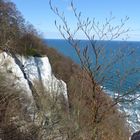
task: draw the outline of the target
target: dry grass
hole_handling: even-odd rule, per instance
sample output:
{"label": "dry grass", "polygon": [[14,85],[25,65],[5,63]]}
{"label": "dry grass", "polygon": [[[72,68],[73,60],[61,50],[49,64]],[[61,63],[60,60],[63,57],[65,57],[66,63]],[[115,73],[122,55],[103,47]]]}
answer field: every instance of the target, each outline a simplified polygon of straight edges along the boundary
{"label": "dry grass", "polygon": [[34,134],[33,136],[34,130],[35,132],[36,127],[31,121],[30,114],[30,110],[28,109],[30,104],[30,99],[29,101],[24,90],[20,89],[13,83],[14,79],[10,76],[10,74],[5,75],[5,74],[0,72],[0,129],[1,133],[0,134],[0,138],[2,138],[2,140],[30,140],[36,135]]}

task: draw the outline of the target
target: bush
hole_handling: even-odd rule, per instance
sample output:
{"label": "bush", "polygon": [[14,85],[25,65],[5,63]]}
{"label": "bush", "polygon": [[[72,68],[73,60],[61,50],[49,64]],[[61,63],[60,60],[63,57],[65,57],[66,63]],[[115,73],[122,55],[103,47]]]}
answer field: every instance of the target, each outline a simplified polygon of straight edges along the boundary
{"label": "bush", "polygon": [[[55,49],[51,48],[47,48],[46,52],[48,56],[52,66],[53,71],[57,77],[64,80],[67,84],[69,100],[70,110],[70,119],[66,118],[64,122],[63,122],[67,134],[69,138],[69,139],[76,140],[80,139],[81,140],[92,139],[92,135],[93,133],[92,129],[93,125],[92,121],[93,121],[91,114],[93,114],[92,110],[93,104],[90,92],[92,92],[92,86],[90,81],[90,77],[83,71],[79,68],[81,67],[77,65],[70,59],[57,52]],[[117,109],[117,107],[113,107],[106,115],[106,119],[102,120],[98,127],[99,131],[99,136],[101,140],[109,140],[107,139],[116,140],[128,140],[130,135],[128,126],[124,117]],[[100,115],[105,115],[102,113],[107,111],[106,110],[112,103],[113,102],[111,98],[101,91],[99,87],[96,89],[99,94],[98,95],[99,100],[98,105],[100,105]]]}
{"label": "bush", "polygon": [[15,46],[15,53],[16,53],[26,56],[35,56],[42,57],[40,56],[45,55],[45,47],[46,47],[41,38],[38,36],[32,33],[27,33],[25,34],[20,38],[16,41],[16,44],[13,44],[13,49]]}

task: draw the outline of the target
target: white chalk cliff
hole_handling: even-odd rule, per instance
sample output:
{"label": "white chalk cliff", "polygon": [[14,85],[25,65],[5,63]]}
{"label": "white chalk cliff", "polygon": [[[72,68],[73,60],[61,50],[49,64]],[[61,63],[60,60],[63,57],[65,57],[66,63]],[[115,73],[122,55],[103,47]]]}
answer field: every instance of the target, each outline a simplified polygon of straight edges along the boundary
{"label": "white chalk cliff", "polygon": [[[46,91],[51,94],[56,93],[61,96],[63,96],[66,101],[67,99],[67,88],[65,82],[62,81],[57,79],[52,72],[51,66],[49,60],[47,56],[43,57],[26,57],[17,55],[18,58],[22,64],[22,66],[29,80],[34,84],[35,81],[41,81],[42,84]],[[0,71],[4,72],[5,73],[10,74],[11,77],[14,77],[14,84],[15,84],[20,88],[21,88],[26,91],[28,97],[33,98],[33,96],[27,81],[24,77],[24,75],[19,66],[15,61],[15,59],[11,56],[5,52],[1,52],[0,55]]]}

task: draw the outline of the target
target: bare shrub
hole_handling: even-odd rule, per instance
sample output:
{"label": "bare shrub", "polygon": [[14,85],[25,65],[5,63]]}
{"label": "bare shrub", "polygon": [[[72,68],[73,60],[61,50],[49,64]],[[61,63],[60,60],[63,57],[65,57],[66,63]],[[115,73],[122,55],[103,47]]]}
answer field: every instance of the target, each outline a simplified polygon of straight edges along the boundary
{"label": "bare shrub", "polygon": [[[102,138],[106,139],[106,132],[112,139],[111,135],[114,135],[113,139],[128,139],[129,137],[129,130],[127,131],[124,129],[129,129],[125,126],[125,122],[120,116],[121,116],[119,112],[114,110],[117,110],[117,104],[123,102],[129,102],[133,101],[136,97],[130,97],[131,93],[135,94],[135,91],[139,89],[140,86],[139,83],[130,89],[129,89],[124,92],[121,91],[122,85],[121,83],[125,81],[131,74],[135,74],[135,70],[139,73],[139,68],[126,69],[124,76],[117,68],[114,75],[110,74],[115,67],[117,65],[121,62],[124,62],[129,56],[133,54],[133,51],[126,50],[122,49],[117,52],[111,52],[111,59],[109,60],[106,54],[104,40],[113,40],[118,38],[130,31],[124,27],[124,26],[129,18],[127,17],[121,20],[120,25],[112,26],[112,22],[114,18],[111,13],[110,18],[106,18],[105,22],[101,26],[96,19],[90,20],[89,18],[83,19],[81,12],[77,12],[77,10],[71,1],[71,6],[72,10],[77,22],[75,26],[75,30],[71,30],[69,25],[63,12],[62,12],[57,8],[52,6],[52,1],[50,0],[50,6],[51,10],[55,13],[60,20],[60,25],[56,20],[55,23],[56,27],[64,39],[70,44],[71,48],[75,50],[80,61],[81,67],[81,75],[76,74],[73,78],[70,87],[68,87],[71,92],[68,92],[73,96],[70,100],[70,102],[75,102],[71,105],[76,107],[72,110],[74,113],[73,117],[84,117],[81,119],[76,120],[77,124],[79,120],[83,120],[78,124],[85,126],[86,132],[90,135],[89,139],[97,140]],[[107,96],[104,92],[102,87],[99,86],[108,81],[112,82],[115,76],[119,81],[113,86],[118,87],[118,92],[117,96],[114,95],[112,99]],[[83,33],[89,42],[82,49],[80,46],[80,40],[77,39],[76,36],[78,32]],[[114,125],[115,125],[113,116],[117,116],[120,121],[124,122],[124,127],[119,123],[120,126],[115,129]],[[100,129],[100,125],[105,124],[105,119],[114,124],[109,123],[108,128],[110,127],[113,132],[110,132],[110,129],[107,130],[104,125],[104,129]],[[121,129],[124,133],[118,133]],[[85,111],[82,111],[78,108],[81,108]],[[107,60],[105,64],[103,60]],[[114,111],[118,113],[113,114]],[[116,134],[120,135],[118,137],[114,137],[118,135]],[[73,86],[77,84],[75,88]],[[89,127],[91,131],[88,131]],[[86,140],[86,137],[82,138]],[[112,119],[109,121],[108,118]],[[74,80],[75,76],[77,78]]]}

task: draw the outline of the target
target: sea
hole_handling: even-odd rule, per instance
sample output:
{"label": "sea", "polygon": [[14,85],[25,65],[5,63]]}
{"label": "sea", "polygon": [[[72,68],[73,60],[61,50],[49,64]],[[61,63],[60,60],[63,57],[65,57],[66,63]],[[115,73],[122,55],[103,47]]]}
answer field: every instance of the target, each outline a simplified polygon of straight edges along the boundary
{"label": "sea", "polygon": [[[136,131],[140,130],[140,42],[136,41],[104,41],[96,40],[91,42],[87,40],[75,40],[75,42],[80,50],[80,54],[84,60],[84,56],[88,56],[87,59],[88,59],[91,66],[91,68],[95,74],[95,78],[96,80],[103,89],[105,92],[107,94],[113,98],[117,98],[118,94],[119,95],[123,96],[120,99],[120,103],[118,104],[119,110],[125,114],[132,133],[136,132]],[[71,46],[67,40],[59,39],[45,39],[44,41],[48,46],[56,49],[62,54],[70,58],[76,63],[81,65],[80,60],[73,46]],[[99,66],[97,67],[95,60],[96,57],[92,46],[94,46],[96,49],[98,53],[98,62]],[[81,53],[84,51],[86,53]]]}

